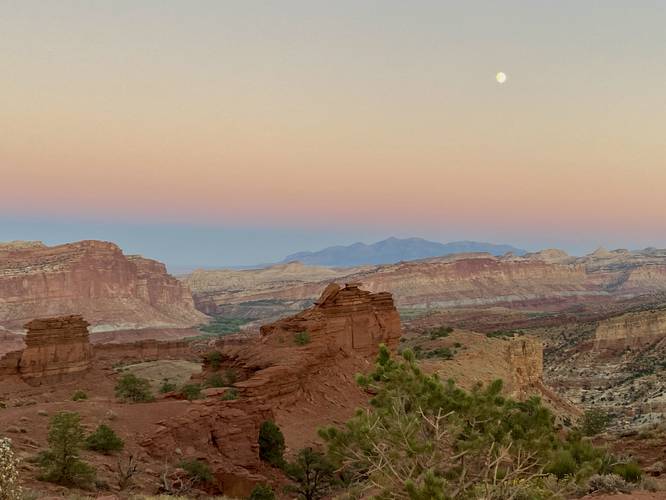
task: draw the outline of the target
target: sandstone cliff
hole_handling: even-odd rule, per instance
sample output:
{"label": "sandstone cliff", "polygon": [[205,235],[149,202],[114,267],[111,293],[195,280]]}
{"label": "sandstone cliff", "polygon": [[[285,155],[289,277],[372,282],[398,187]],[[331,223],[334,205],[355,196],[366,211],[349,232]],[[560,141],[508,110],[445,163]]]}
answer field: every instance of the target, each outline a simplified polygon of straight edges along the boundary
{"label": "sandstone cliff", "polygon": [[91,323],[93,331],[155,327],[188,327],[205,321],[205,316],[195,309],[189,288],[167,273],[162,263],[136,256],[125,256],[116,244],[97,241],[82,241],[53,247],[36,244],[13,244],[0,246],[0,325],[9,330],[20,331],[23,324],[35,318],[71,314],[82,314]]}
{"label": "sandstone cliff", "polygon": [[[647,249],[633,252],[624,250],[600,251],[577,259],[557,250],[547,250],[518,257],[511,255],[497,257],[486,254],[465,254],[356,269],[335,269],[336,279],[348,282],[363,282],[372,292],[391,292],[399,308],[435,308],[486,307],[495,305],[568,307],[575,304],[595,304],[666,291],[666,250]],[[322,268],[310,273],[301,266],[299,280],[260,279],[259,276],[275,276],[280,273],[274,268],[253,271],[244,277],[252,276],[260,280],[255,283],[250,279],[243,281],[243,286],[235,288],[202,271],[188,281],[192,287],[197,303],[206,304],[206,310],[212,312],[220,311],[237,316],[267,317],[280,311],[287,312],[315,299],[326,282],[316,279]]]}
{"label": "sandstone cliff", "polygon": [[629,347],[635,347],[652,342],[666,336],[666,309],[655,309],[645,311],[631,312],[600,321],[595,333],[595,348],[600,349],[623,349]]}

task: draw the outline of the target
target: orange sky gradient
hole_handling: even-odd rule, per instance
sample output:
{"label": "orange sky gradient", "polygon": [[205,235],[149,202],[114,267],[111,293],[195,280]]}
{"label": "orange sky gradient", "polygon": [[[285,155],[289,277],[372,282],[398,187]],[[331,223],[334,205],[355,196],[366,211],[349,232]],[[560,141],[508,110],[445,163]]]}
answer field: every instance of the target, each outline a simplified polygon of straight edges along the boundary
{"label": "orange sky gradient", "polygon": [[[250,224],[302,226],[396,227],[396,232],[435,231],[447,226],[497,230],[494,235],[521,236],[537,244],[539,235],[584,232],[601,244],[615,234],[666,245],[666,6],[658,2],[567,2],[414,2],[286,2],[279,7],[265,2],[75,2],[9,2],[0,7],[0,65],[3,69],[0,148],[0,210],[5,216],[96,217],[107,220],[138,219],[160,223]],[[507,83],[499,86],[493,76],[500,70],[509,74]]]}

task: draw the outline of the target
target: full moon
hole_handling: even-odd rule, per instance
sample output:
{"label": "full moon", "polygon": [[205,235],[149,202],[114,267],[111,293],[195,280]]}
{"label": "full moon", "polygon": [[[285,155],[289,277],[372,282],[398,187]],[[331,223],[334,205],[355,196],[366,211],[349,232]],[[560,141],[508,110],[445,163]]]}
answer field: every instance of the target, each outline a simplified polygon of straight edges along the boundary
{"label": "full moon", "polygon": [[507,78],[507,75],[503,72],[498,72],[496,75],[496,79],[498,83],[502,84],[506,82]]}

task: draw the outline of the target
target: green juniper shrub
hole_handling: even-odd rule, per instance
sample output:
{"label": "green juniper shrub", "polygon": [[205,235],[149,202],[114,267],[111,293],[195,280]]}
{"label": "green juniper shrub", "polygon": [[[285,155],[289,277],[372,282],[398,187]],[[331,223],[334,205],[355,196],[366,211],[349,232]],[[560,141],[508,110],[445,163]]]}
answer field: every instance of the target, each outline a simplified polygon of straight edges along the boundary
{"label": "green juniper shrub", "polygon": [[59,412],[52,417],[49,424],[47,441],[49,445],[49,449],[40,453],[38,462],[43,472],[39,479],[67,486],[76,486],[84,488],[91,486],[95,479],[95,469],[81,460],[79,454],[84,442],[85,432],[81,424],[79,414],[71,412]]}
{"label": "green juniper shrub", "polygon": [[227,384],[226,378],[219,373],[213,373],[206,381],[206,387],[217,388],[221,387],[225,387]]}
{"label": "green juniper shrub", "polygon": [[578,469],[578,464],[569,450],[560,450],[556,452],[545,470],[547,473],[555,475],[557,478],[562,479],[568,476],[574,476]]}
{"label": "green juniper shrub", "polygon": [[284,456],[285,444],[284,437],[279,427],[272,421],[265,421],[261,424],[258,438],[260,458],[263,460],[276,467],[282,467],[284,463]]}
{"label": "green juniper shrub", "polygon": [[177,389],[177,385],[173,382],[171,382],[168,378],[164,378],[162,383],[159,389],[159,392],[163,394],[175,391]]}
{"label": "green juniper shrub", "polygon": [[201,384],[196,384],[190,383],[192,384],[187,384],[182,387],[180,392],[186,399],[190,400],[201,399],[202,395],[201,393],[202,389]]}
{"label": "green juniper shrub", "polygon": [[106,454],[110,454],[111,452],[123,450],[124,442],[110,427],[104,424],[100,424],[97,429],[86,438],[85,443],[87,449],[100,452]]}
{"label": "green juniper shrub", "polygon": [[469,392],[460,388],[451,380],[442,382],[436,374],[428,375],[422,372],[413,351],[405,350],[400,358],[394,358],[386,347],[382,345],[373,372],[357,377],[358,383],[374,395],[369,409],[360,410],[342,428],[332,427],[320,430],[320,435],[327,444],[329,457],[342,476],[349,479],[351,487],[373,485],[379,498],[391,495],[414,499],[475,498],[480,488],[493,492],[484,498],[548,498],[544,492],[558,489],[550,486],[544,473],[551,473],[560,477],[574,476],[578,481],[609,468],[613,461],[603,449],[596,448],[579,434],[563,438],[555,425],[555,418],[537,397],[516,401],[502,394],[503,381],[497,380],[484,386],[477,384]]}
{"label": "green juniper shrub", "polygon": [[221,398],[221,399],[226,401],[239,399],[238,398],[238,390],[235,388],[229,388],[229,389],[225,391]]}
{"label": "green juniper shrub", "polygon": [[300,498],[307,500],[316,500],[322,498],[332,490],[336,482],[334,467],[324,454],[309,448],[305,448],[300,450],[293,462],[289,462],[283,467],[286,474],[295,484],[287,486],[287,490],[295,494]]}
{"label": "green juniper shrub", "polygon": [[152,401],[154,398],[151,391],[150,382],[146,379],[138,377],[130,373],[126,373],[118,381],[115,388],[116,397],[125,402],[133,402],[135,403]]}
{"label": "green juniper shrub", "polygon": [[597,408],[586,410],[579,424],[584,435],[589,436],[594,436],[605,431],[610,422],[610,415],[605,411]]}
{"label": "green juniper shrub", "polygon": [[87,393],[82,390],[78,390],[76,391],[75,391],[72,397],[72,401],[78,401],[87,400],[88,398]]}
{"label": "green juniper shrub", "polygon": [[211,468],[206,462],[194,459],[189,460],[184,460],[179,463],[179,467],[187,472],[188,475],[194,484],[208,484],[214,482],[214,477]]}
{"label": "green juniper shrub", "polygon": [[268,485],[263,484],[259,484],[254,487],[247,500],[275,500],[275,494],[272,488]]}
{"label": "green juniper shrub", "polygon": [[453,352],[447,347],[439,347],[441,348],[436,348],[432,350],[426,351],[421,356],[425,358],[430,358],[453,359]]}
{"label": "green juniper shrub", "polygon": [[308,332],[307,331],[303,331],[301,332],[296,332],[294,335],[294,341],[297,345],[302,346],[307,345],[310,341],[310,337]]}
{"label": "green juniper shrub", "polygon": [[206,360],[213,370],[217,370],[220,368],[222,360],[222,356],[221,352],[217,351],[213,351],[205,355]]}
{"label": "green juniper shrub", "polygon": [[451,327],[446,327],[440,326],[440,327],[433,329],[429,331],[430,337],[433,340],[441,338],[447,337],[455,330]]}
{"label": "green juniper shrub", "polygon": [[618,475],[626,481],[631,483],[635,483],[639,482],[642,476],[642,471],[640,467],[637,463],[633,462],[627,462],[614,465],[612,469],[613,473]]}

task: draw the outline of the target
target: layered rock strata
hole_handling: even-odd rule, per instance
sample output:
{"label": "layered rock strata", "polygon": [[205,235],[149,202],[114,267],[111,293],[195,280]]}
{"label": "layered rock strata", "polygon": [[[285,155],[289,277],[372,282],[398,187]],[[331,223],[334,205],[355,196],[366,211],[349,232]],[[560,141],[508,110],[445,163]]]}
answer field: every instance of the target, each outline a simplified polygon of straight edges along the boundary
{"label": "layered rock strata", "polygon": [[[463,254],[355,269],[330,269],[336,280],[349,282],[360,281],[372,292],[390,292],[399,308],[434,308],[485,307],[499,305],[568,308],[573,305],[606,303],[638,296],[666,291],[666,250],[645,249],[633,252],[624,250],[598,251],[584,257],[572,257],[559,250],[547,250],[519,257],[512,255],[497,257],[487,254]],[[222,311],[240,316],[246,313],[258,318],[266,304],[272,305],[266,314],[275,314],[281,305],[283,312],[290,312],[294,306],[316,298],[327,278],[321,278],[324,269],[290,264],[291,268],[300,270],[289,279],[281,279],[284,268],[277,266],[252,271],[196,272],[188,280],[199,306],[211,312]],[[245,286],[235,287],[229,283],[242,282]]]}
{"label": "layered rock strata", "polygon": [[22,325],[33,318],[82,313],[90,323],[92,331],[102,331],[156,327],[171,327],[184,328],[207,321],[205,315],[196,310],[188,287],[167,273],[164,264],[137,256],[125,256],[116,244],[99,241],[82,241],[50,247],[38,243],[0,245],[0,327],[19,333]]}
{"label": "layered rock strata", "polygon": [[596,350],[613,349],[622,349],[641,346],[658,340],[666,336],[666,309],[656,309],[637,312],[631,312],[600,321],[595,332],[595,346]]}
{"label": "layered rock strata", "polygon": [[349,284],[343,288],[331,283],[324,291],[314,306],[298,314],[261,327],[261,338],[259,342],[245,346],[226,346],[223,352],[231,365],[248,376],[235,385],[249,396],[259,396],[277,399],[284,396],[291,400],[297,398],[312,380],[312,373],[320,373],[343,359],[370,360],[377,354],[379,345],[384,344],[393,350],[397,347],[401,334],[400,318],[389,293],[374,294],[360,289],[358,284]]}
{"label": "layered rock strata", "polygon": [[37,381],[41,379],[55,379],[85,371],[90,368],[92,357],[92,348],[89,341],[88,324],[82,317],[73,315],[61,317],[34,320],[25,325],[27,332],[25,343],[26,347],[22,352],[18,366],[18,373],[25,381]]}
{"label": "layered rock strata", "polygon": [[506,355],[511,377],[510,384],[515,396],[523,397],[532,393],[535,388],[541,388],[543,385],[543,346],[541,341],[535,338],[526,336],[510,339],[505,349]]}
{"label": "layered rock strata", "polygon": [[141,445],[147,449],[151,455],[170,461],[179,462],[183,456],[189,459],[204,459],[213,471],[219,491],[234,498],[247,498],[256,484],[267,480],[261,469],[265,468],[260,459],[258,440],[260,427],[263,422],[273,420],[274,416],[269,406],[259,400],[221,401],[217,398],[198,402],[182,417],[159,422],[160,429],[142,441]]}

